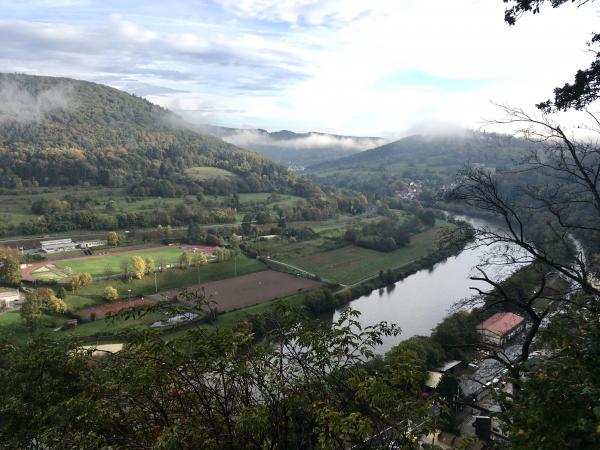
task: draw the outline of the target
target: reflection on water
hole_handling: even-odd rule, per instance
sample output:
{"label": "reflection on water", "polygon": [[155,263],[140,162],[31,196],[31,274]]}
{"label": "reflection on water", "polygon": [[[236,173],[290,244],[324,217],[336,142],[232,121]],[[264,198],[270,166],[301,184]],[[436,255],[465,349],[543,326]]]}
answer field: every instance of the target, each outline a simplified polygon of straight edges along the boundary
{"label": "reflection on water", "polygon": [[[469,288],[476,286],[483,289],[487,287],[486,283],[474,282],[468,278],[475,273],[473,268],[494,253],[494,249],[469,246],[459,254],[435,265],[433,268],[422,270],[384,289],[379,289],[350,303],[351,307],[361,312],[360,320],[365,327],[384,321],[398,324],[402,330],[401,336],[384,337],[384,344],[377,351],[383,353],[402,340],[415,335],[429,335],[432,328],[448,315],[449,309],[456,301],[473,295],[474,291]],[[493,227],[490,223],[483,220],[460,216],[460,219],[468,221],[478,228],[484,226]],[[491,277],[497,280],[503,278],[510,273],[506,266],[493,272]],[[339,318],[339,312],[335,313],[334,319]]]}

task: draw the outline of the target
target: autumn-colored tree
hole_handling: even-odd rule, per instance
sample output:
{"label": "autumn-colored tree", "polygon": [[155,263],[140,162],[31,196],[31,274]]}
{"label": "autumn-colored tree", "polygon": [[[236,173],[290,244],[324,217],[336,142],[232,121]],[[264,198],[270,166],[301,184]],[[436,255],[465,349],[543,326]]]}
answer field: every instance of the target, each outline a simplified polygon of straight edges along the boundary
{"label": "autumn-colored tree", "polygon": [[152,256],[148,256],[145,260],[146,268],[146,272],[149,273],[153,273],[156,269],[156,263],[153,257]]}
{"label": "autumn-colored tree", "polygon": [[138,279],[142,279],[146,272],[146,263],[142,257],[138,256],[133,256],[130,261],[131,266],[134,278]]}
{"label": "autumn-colored tree", "polygon": [[107,237],[107,241],[108,245],[114,246],[118,246],[120,242],[120,238],[119,234],[113,231],[112,231],[108,233]]}
{"label": "autumn-colored tree", "polygon": [[75,291],[80,288],[89,285],[92,281],[93,280],[92,276],[88,273],[79,273],[81,274],[76,274],[71,277],[70,281],[71,291]]}
{"label": "autumn-colored tree", "polygon": [[118,291],[117,289],[111,286],[108,286],[104,289],[103,294],[103,298],[108,301],[114,301],[118,300],[119,296]]}

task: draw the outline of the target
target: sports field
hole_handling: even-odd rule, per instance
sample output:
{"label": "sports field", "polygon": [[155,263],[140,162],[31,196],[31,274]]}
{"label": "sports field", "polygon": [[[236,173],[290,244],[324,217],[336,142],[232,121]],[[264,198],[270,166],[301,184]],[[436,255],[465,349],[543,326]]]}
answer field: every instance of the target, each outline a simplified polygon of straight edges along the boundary
{"label": "sports field", "polygon": [[133,256],[139,256],[145,259],[151,256],[157,265],[161,262],[166,265],[177,263],[183,251],[181,248],[165,246],[153,248],[129,251],[90,257],[70,259],[58,261],[54,263],[55,266],[68,272],[69,268],[73,273],[89,273],[94,277],[99,276],[116,274],[122,272],[121,264],[128,263]]}

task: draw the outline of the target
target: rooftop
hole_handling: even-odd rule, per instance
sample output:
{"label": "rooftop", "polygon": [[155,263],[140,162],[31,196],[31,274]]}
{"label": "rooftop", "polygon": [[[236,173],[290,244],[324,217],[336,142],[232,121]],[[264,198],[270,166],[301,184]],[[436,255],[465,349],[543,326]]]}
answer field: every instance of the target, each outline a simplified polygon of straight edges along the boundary
{"label": "rooftop", "polygon": [[509,332],[524,321],[523,317],[520,316],[513,313],[496,313],[476,327],[479,330],[485,330],[497,335],[501,336]]}
{"label": "rooftop", "polygon": [[461,363],[461,361],[455,360],[451,360],[453,361],[449,361],[445,362],[441,367],[440,366],[437,370],[441,372],[445,372],[455,367]]}

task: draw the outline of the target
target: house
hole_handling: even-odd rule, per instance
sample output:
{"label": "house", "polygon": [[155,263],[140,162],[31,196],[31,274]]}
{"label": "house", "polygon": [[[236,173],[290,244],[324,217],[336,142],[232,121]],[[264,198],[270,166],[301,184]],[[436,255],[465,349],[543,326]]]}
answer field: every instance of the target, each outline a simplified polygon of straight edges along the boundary
{"label": "house", "polygon": [[0,309],[10,309],[14,308],[16,302],[21,301],[21,293],[17,290],[8,290],[6,291],[0,291]]}
{"label": "house", "polygon": [[525,330],[525,321],[523,317],[513,313],[496,313],[483,322],[477,325],[476,329],[483,341],[495,345],[502,346],[515,336]]}
{"label": "house", "polygon": [[78,244],[73,242],[72,239],[61,239],[57,240],[42,241],[40,242],[41,246],[41,250],[46,253],[53,253],[65,251],[72,250],[76,248]]}

